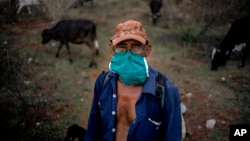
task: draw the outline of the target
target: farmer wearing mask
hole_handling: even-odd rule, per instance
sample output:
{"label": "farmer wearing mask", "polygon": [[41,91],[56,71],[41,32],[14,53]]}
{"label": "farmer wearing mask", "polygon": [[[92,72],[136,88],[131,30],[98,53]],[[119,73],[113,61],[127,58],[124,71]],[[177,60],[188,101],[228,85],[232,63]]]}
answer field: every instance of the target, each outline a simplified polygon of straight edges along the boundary
{"label": "farmer wearing mask", "polygon": [[180,109],[180,99],[177,87],[168,79],[166,75],[163,75],[153,68],[148,66],[146,58],[150,55],[151,49],[151,45],[149,44],[146,32],[141,23],[133,20],[129,20],[116,26],[113,37],[110,40],[109,48],[112,55],[109,65],[109,70],[103,71],[97,78],[94,89],[94,95],[88,123],[87,132],[85,137],[85,141],[181,141],[182,135],[182,119]]}

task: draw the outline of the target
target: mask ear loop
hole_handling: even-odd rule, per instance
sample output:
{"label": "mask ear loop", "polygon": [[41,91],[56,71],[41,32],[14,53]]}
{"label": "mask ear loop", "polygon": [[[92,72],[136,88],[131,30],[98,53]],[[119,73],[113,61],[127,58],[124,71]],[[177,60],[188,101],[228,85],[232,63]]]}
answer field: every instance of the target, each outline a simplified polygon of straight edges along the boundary
{"label": "mask ear loop", "polygon": [[143,46],[142,52],[144,53],[147,46],[146,44],[144,45]]}
{"label": "mask ear loop", "polygon": [[146,48],[147,48],[149,44],[148,45],[148,40],[146,40],[146,42],[143,47],[143,50],[142,50],[144,54]]}

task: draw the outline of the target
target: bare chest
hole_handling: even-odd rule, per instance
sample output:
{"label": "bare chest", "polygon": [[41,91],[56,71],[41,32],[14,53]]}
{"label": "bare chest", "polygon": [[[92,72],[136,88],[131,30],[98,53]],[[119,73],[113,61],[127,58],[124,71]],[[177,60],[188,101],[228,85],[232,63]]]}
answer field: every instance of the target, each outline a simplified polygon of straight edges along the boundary
{"label": "bare chest", "polygon": [[117,122],[116,126],[117,130],[116,135],[116,139],[122,140],[120,139],[122,139],[126,140],[130,124],[135,120],[136,116],[136,111],[135,106],[138,99],[141,93],[142,86],[125,86],[121,84],[118,83],[118,95],[117,114]]}
{"label": "bare chest", "polygon": [[117,117],[119,121],[124,121],[126,125],[128,125],[135,119],[136,115],[135,105],[137,101],[140,94],[140,93],[134,95],[130,94],[122,93],[123,94],[118,94],[118,98],[117,111]]}

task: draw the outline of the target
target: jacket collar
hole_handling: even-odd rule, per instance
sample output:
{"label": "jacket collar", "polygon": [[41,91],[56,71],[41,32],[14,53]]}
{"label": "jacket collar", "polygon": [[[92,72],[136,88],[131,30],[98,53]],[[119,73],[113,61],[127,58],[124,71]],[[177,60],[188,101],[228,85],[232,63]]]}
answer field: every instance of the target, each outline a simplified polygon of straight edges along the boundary
{"label": "jacket collar", "polygon": [[146,80],[143,85],[142,94],[153,94],[155,97],[156,93],[156,78],[158,74],[158,72],[154,69],[151,67],[149,67],[149,76]]}

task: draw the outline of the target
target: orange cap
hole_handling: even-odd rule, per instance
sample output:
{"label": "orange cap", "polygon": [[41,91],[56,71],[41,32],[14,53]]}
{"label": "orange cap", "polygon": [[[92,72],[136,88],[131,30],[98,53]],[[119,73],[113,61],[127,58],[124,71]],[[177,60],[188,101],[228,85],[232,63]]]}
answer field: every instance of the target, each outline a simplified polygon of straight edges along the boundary
{"label": "orange cap", "polygon": [[115,29],[113,37],[111,38],[112,44],[113,45],[115,45],[122,41],[130,39],[133,39],[138,41],[142,43],[142,44],[146,44],[147,39],[147,35],[145,30],[140,22],[132,20],[130,20],[123,23],[118,24]]}

